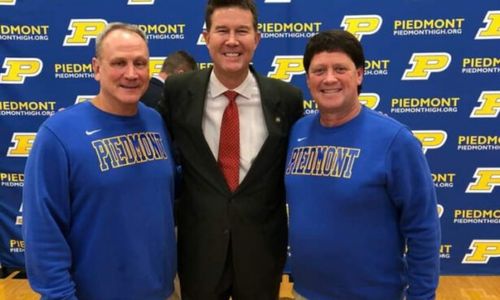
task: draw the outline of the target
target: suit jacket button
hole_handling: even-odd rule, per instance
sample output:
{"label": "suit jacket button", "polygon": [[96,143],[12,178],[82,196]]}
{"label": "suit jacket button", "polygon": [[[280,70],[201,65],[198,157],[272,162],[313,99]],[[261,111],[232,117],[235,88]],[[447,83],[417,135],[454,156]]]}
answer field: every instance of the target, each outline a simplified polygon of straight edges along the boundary
{"label": "suit jacket button", "polygon": [[226,229],[223,231],[224,235],[228,235],[230,231],[229,229]]}

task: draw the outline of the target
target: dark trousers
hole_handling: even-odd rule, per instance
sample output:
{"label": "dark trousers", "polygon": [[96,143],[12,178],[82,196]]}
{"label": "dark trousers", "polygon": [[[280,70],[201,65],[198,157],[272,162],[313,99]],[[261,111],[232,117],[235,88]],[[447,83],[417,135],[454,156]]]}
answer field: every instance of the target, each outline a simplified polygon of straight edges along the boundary
{"label": "dark trousers", "polygon": [[[228,247],[229,247],[223,272],[220,280],[214,292],[206,293],[202,295],[189,295],[189,292],[182,290],[182,300],[230,300],[228,299],[237,300],[277,300],[279,296],[279,281],[274,290],[266,290],[262,289],[252,290],[242,287],[241,283],[239,284],[237,276],[236,277],[233,260],[231,241]],[[181,286],[182,288],[182,281]]]}

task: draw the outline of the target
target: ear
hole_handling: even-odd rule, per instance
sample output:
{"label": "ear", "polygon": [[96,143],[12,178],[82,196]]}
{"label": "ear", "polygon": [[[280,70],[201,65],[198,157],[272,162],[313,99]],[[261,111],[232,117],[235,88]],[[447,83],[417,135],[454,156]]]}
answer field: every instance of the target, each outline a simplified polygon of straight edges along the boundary
{"label": "ear", "polygon": [[255,38],[255,46],[254,50],[256,49],[261,39],[261,33],[258,31],[256,31]]}
{"label": "ear", "polygon": [[208,47],[210,36],[209,32],[205,30],[202,33],[204,39],[207,46]]}
{"label": "ear", "polygon": [[311,90],[309,79],[309,74],[310,73],[306,72],[306,84],[309,90],[310,92]]}
{"label": "ear", "polygon": [[362,84],[364,76],[364,68],[361,67],[356,70],[357,80],[357,84],[360,85]]}
{"label": "ear", "polygon": [[94,79],[97,81],[101,80],[100,79],[100,63],[98,58],[94,57],[92,59],[92,67],[94,74]]}

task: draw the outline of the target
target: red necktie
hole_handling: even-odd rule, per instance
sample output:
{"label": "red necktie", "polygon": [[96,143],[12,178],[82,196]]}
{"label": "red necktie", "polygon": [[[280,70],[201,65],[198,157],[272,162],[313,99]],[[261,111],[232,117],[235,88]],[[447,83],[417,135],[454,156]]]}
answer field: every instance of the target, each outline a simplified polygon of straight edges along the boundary
{"label": "red necktie", "polygon": [[239,184],[239,160],[240,156],[239,123],[238,107],[235,101],[238,94],[237,92],[228,90],[223,94],[230,100],[224,111],[220,131],[220,136],[218,156],[218,163],[229,187],[231,191],[235,191]]}

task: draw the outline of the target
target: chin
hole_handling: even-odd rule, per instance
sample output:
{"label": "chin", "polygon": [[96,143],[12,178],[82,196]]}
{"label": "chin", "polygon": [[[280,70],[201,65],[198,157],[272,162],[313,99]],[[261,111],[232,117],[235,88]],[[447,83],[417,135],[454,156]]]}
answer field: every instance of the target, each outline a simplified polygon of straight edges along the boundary
{"label": "chin", "polygon": [[121,102],[124,104],[129,105],[133,105],[138,103],[140,98],[139,96],[127,96],[129,97],[125,97],[121,98]]}
{"label": "chin", "polygon": [[236,72],[241,70],[244,65],[242,62],[238,61],[239,62],[229,62],[225,64],[223,68],[227,71],[230,72]]}

